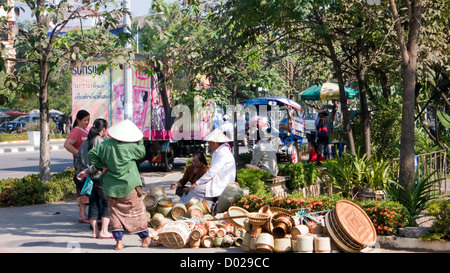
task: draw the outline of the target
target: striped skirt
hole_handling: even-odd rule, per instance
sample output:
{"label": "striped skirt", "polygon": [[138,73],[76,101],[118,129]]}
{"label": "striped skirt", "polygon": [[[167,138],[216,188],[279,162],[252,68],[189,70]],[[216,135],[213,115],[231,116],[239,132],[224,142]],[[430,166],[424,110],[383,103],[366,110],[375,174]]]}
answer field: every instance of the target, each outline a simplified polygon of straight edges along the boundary
{"label": "striped skirt", "polygon": [[107,196],[108,202],[108,206],[110,217],[110,231],[127,231],[131,233],[137,233],[145,231],[148,229],[146,210],[143,200],[139,198],[135,190],[133,190],[128,196],[120,198],[116,198]]}

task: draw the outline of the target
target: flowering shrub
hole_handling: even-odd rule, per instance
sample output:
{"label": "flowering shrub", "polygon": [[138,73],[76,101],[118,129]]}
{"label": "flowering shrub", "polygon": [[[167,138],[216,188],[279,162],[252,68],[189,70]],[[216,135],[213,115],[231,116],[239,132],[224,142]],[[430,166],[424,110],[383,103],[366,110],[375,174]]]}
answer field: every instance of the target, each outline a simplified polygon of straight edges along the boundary
{"label": "flowering shrub", "polygon": [[313,212],[328,210],[333,208],[335,204],[339,199],[329,197],[325,196],[306,198],[301,197],[298,193],[284,197],[280,197],[268,195],[261,196],[253,195],[241,196],[238,200],[235,205],[243,208],[250,212],[255,212],[259,210],[262,206],[267,205],[273,207],[277,207],[287,209],[299,209],[303,208],[308,209]]}
{"label": "flowering shrub", "polygon": [[[339,195],[313,197],[305,198],[298,194],[294,194],[284,197],[249,195],[240,197],[235,205],[243,208],[250,212],[257,212],[263,205],[268,205],[272,207],[278,207],[286,209],[298,209],[305,208],[312,212],[324,211],[325,212],[334,208],[335,204],[343,197]],[[391,235],[396,233],[400,227],[407,225],[408,214],[407,210],[400,203],[392,201],[360,201],[352,200],[357,204],[365,211],[373,223],[378,235]]]}
{"label": "flowering shrub", "polygon": [[400,227],[407,225],[408,219],[408,213],[405,207],[400,204],[400,203],[392,201],[365,201],[361,202],[358,202],[361,207],[366,213],[369,217],[373,223],[378,235],[392,235],[396,233]]}
{"label": "flowering shrub", "polygon": [[71,198],[76,196],[76,188],[74,182],[73,184],[74,169],[68,168],[61,173],[52,175],[50,183],[43,184],[40,180],[39,175],[33,174],[20,178],[11,178],[0,180],[0,207],[15,206],[20,206],[37,204],[41,204],[47,202],[52,202],[64,200],[67,198]]}

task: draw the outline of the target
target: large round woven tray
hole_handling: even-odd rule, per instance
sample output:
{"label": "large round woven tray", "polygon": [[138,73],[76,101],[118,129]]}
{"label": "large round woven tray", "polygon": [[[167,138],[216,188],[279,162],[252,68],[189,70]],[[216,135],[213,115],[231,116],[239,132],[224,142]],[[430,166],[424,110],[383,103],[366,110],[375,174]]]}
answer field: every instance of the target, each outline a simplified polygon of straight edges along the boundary
{"label": "large round woven tray", "polygon": [[371,245],[376,243],[377,238],[376,231],[372,222],[365,212],[357,205],[351,201],[345,200],[341,200],[336,203],[334,216],[336,221],[344,232],[356,243],[365,246]]}
{"label": "large round woven tray", "polygon": [[353,242],[347,237],[346,237],[345,233],[341,231],[339,226],[336,224],[334,219],[333,218],[334,211],[332,210],[327,213],[325,217],[325,225],[329,235],[340,249],[345,252],[350,253],[358,253],[363,247],[359,245],[357,245]]}

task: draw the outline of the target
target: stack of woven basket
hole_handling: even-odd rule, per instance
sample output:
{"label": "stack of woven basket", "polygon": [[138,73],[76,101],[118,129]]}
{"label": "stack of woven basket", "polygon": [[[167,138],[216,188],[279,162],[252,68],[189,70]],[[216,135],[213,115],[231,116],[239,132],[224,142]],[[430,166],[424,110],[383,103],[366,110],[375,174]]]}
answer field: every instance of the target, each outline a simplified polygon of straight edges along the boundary
{"label": "stack of woven basket", "polygon": [[334,209],[328,212],[325,217],[326,228],[331,237],[338,247],[344,252],[353,253],[359,252],[367,247],[376,243],[377,238],[376,231],[372,222],[368,216],[359,206],[352,202],[347,200],[339,200]]}
{"label": "stack of woven basket", "polygon": [[[243,240],[243,236],[244,232],[242,224],[242,219],[236,219],[231,222],[227,214],[234,215],[246,215],[247,212],[243,213],[240,208],[235,207],[231,208],[225,213],[219,213],[217,221],[212,215],[211,207],[213,203],[205,200],[201,201],[193,198],[185,205],[182,203],[173,203],[171,199],[166,196],[163,188],[159,187],[152,187],[143,199],[147,212],[148,226],[153,238],[159,241],[163,245],[172,248],[179,248],[187,246],[194,248],[199,247],[229,247],[233,245],[240,246]],[[220,220],[221,217],[226,220]]]}
{"label": "stack of woven basket", "polygon": [[[236,207],[230,207],[229,212],[223,214],[216,218],[209,214],[205,214],[199,211],[197,212],[202,214],[196,214],[189,218],[185,217],[181,219],[163,221],[160,226],[154,227],[158,237],[157,239],[165,246],[172,248],[180,248],[188,246],[192,248],[205,247],[203,248],[218,247],[229,247],[233,245],[237,246],[241,246],[243,239],[244,230],[238,220],[232,221],[228,215],[230,213],[236,215],[234,211],[240,209]],[[154,225],[155,221],[152,222]]]}
{"label": "stack of woven basket", "polygon": [[299,218],[291,211],[266,205],[260,208],[257,213],[248,213],[248,218],[244,222],[246,233],[244,234],[243,249],[247,251],[262,253],[272,253],[299,252],[297,253],[308,252],[317,252],[315,253],[331,252],[332,248],[330,238],[323,233],[325,231],[319,223],[310,220],[306,225],[300,222]]}

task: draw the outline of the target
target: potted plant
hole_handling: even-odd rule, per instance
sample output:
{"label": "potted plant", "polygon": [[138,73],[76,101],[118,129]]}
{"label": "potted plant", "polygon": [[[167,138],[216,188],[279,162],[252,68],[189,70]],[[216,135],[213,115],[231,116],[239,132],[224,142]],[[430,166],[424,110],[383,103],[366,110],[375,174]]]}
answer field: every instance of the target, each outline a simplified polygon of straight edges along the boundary
{"label": "potted plant", "polygon": [[38,146],[40,143],[40,126],[39,122],[31,122],[26,124],[25,128],[27,131],[28,136],[29,140],[29,144],[33,146]]}

